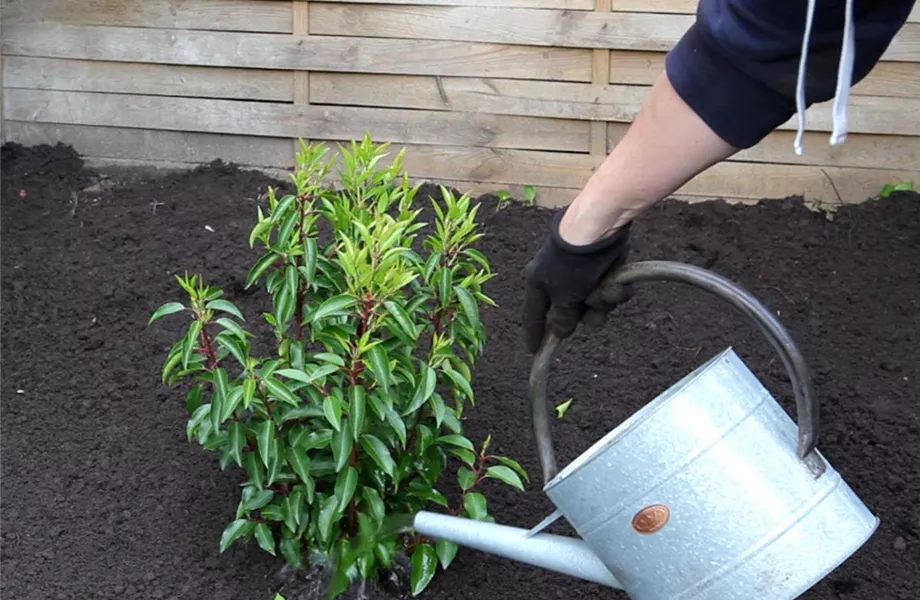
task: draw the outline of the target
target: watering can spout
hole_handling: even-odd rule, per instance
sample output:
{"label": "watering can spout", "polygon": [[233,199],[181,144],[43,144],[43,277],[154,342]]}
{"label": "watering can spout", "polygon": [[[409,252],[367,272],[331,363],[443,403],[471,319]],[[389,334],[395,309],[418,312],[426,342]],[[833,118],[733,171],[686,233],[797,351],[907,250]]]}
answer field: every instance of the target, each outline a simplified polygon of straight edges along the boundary
{"label": "watering can spout", "polygon": [[624,589],[620,583],[583,541],[568,537],[542,533],[533,535],[525,529],[436,513],[422,511],[415,514],[411,528],[417,532],[428,537],[453,542],[461,546],[473,549],[620,590]]}

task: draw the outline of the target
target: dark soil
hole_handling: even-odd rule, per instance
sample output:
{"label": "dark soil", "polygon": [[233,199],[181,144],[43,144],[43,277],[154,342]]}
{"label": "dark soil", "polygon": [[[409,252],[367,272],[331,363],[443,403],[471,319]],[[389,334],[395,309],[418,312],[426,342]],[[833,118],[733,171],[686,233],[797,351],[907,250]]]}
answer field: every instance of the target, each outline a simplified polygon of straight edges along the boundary
{"label": "dark soil", "polygon": [[[237,474],[220,472],[215,456],[186,441],[184,394],[159,384],[161,362],[184,323],[170,319],[148,329],[147,318],[160,303],[180,297],[173,273],[202,272],[253,316],[265,298],[242,293],[241,284],[254,256],[245,241],[268,178],[218,164],[189,173],[117,183],[87,170],[68,148],[7,146],[2,154],[2,593],[11,600],[150,598],[271,600],[281,563],[253,545],[218,554],[218,540],[238,501]],[[920,197],[903,193],[890,198],[842,208],[832,222],[794,199],[766,201],[754,207],[667,202],[653,209],[636,225],[634,259],[672,259],[704,265],[743,284],[778,313],[810,361],[823,409],[821,450],[883,521],[878,532],[855,556],[804,596],[809,600],[915,600],[920,584],[920,368],[916,347],[920,337]],[[707,296],[680,286],[649,285],[600,332],[576,334],[554,369],[550,386],[554,401],[575,400],[555,429],[560,464],[572,459],[603,434],[713,354],[731,344],[790,411],[791,392],[780,363],[752,325]],[[469,413],[468,432],[477,441],[492,432],[497,451],[520,458],[535,480],[524,495],[498,484],[491,489],[490,508],[501,522],[530,528],[552,510],[539,488],[539,468],[531,439],[526,393],[529,358],[520,345],[521,271],[542,240],[550,211],[513,205],[497,213],[491,200],[483,212],[486,251],[499,275],[488,290],[501,306],[483,311],[491,339],[474,379],[479,402]],[[453,567],[435,579],[426,596],[433,599],[484,598],[540,600],[551,598],[625,598],[615,591],[463,549]]]}

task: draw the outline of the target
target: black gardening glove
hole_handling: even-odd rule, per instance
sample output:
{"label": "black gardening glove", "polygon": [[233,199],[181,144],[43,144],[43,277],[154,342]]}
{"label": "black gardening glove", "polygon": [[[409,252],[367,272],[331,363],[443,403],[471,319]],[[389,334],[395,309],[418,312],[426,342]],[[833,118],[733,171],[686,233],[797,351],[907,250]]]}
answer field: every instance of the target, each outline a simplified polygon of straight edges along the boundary
{"label": "black gardening glove", "polygon": [[574,246],[563,240],[559,232],[559,225],[563,215],[562,210],[552,218],[548,239],[525,268],[526,289],[523,320],[525,342],[529,352],[534,353],[538,350],[546,331],[551,331],[561,339],[570,336],[581,321],[593,327],[602,324],[607,314],[617,305],[628,300],[632,295],[632,286],[613,283],[613,274],[625,263],[628,251],[631,223],[619,229],[612,235],[586,246]]}

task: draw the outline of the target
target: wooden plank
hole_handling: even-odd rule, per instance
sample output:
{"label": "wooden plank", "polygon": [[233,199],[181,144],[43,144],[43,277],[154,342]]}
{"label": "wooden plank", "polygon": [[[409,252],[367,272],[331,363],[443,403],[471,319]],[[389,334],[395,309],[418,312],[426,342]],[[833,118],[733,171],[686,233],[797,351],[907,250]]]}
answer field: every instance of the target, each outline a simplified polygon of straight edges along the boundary
{"label": "wooden plank", "polygon": [[[594,10],[594,0],[501,0],[500,4],[502,8],[526,8],[560,10]],[[496,7],[496,0],[363,0],[364,4],[418,5],[445,6],[469,6]],[[353,3],[355,0],[322,0],[323,2],[342,3]]]}
{"label": "wooden plank", "polygon": [[[861,202],[876,194],[886,182],[906,180],[920,181],[920,164],[905,170],[879,169],[863,169],[735,162],[723,162],[706,171],[675,192],[675,196],[757,200],[801,195],[827,203],[850,203]],[[404,162],[412,177],[443,180],[486,182],[494,186],[531,185],[578,190],[585,184],[597,163],[597,158],[587,155],[567,155],[560,153],[432,147],[419,148],[410,145]],[[566,202],[573,200],[575,195],[568,195]]]}
{"label": "wooden plank", "polygon": [[128,128],[52,124],[9,121],[10,140],[29,145],[64,143],[73,146],[79,154],[100,158],[154,162],[209,163],[217,159],[242,165],[287,168],[294,166],[289,138],[277,138],[199,133]]}
{"label": "wooden plank", "polygon": [[[909,62],[880,62],[867,77],[852,88],[852,95],[914,98],[920,97],[920,64]],[[609,82],[616,84],[651,85],[655,79],[665,68],[665,52],[626,51],[611,51]]]}
{"label": "wooden plank", "polygon": [[[741,151],[728,160],[733,161],[822,166],[846,168],[867,168],[913,170],[920,166],[920,137],[887,135],[855,134],[849,136],[845,144],[838,146],[830,146],[828,133],[809,132],[804,135],[805,153],[800,157],[793,152],[794,131],[774,131],[755,147]],[[620,123],[609,123],[608,128],[608,152],[625,134],[629,125]]]}
{"label": "wooden plank", "polygon": [[692,17],[685,15],[662,15],[638,13],[608,13],[580,11],[556,11],[510,8],[406,6],[402,5],[343,4],[311,2],[311,34],[428,39],[503,43],[561,47],[668,51],[692,23]]}
{"label": "wooden plank", "polygon": [[[571,203],[581,190],[577,188],[568,188],[514,184],[500,184],[489,182],[440,179],[436,182],[454,188],[463,193],[468,193],[476,198],[486,194],[495,194],[499,192],[509,192],[516,201],[520,202],[525,199],[525,187],[532,187],[536,193],[535,205],[543,207],[563,207]],[[478,214],[485,215],[487,210],[492,209],[492,205],[485,204]],[[416,178],[422,181],[427,181],[427,178]]]}
{"label": "wooden plank", "polygon": [[[315,74],[311,92],[312,102],[334,104],[381,106],[476,112],[601,121],[632,122],[649,91],[648,86],[597,86],[559,82],[521,81],[508,79],[404,77],[352,74]],[[920,98],[903,99],[870,97],[851,97],[849,115],[851,132],[908,135],[920,135],[920,120],[903,118],[905,114],[920,114]],[[806,123],[809,131],[832,131],[832,100],[812,107],[806,113]],[[796,129],[795,119],[790,119],[781,129]]]}
{"label": "wooden plank", "polygon": [[329,104],[400,107],[432,110],[473,112],[604,121],[632,121],[637,108],[648,92],[648,88],[632,86],[594,86],[587,84],[545,81],[531,81],[507,79],[376,75],[332,73],[314,73],[311,79],[311,98],[314,103]]}
{"label": "wooden plank", "polygon": [[292,2],[249,0],[4,0],[4,19],[8,22],[47,22],[74,25],[133,26],[137,27],[291,33]]}
{"label": "wooden plank", "polygon": [[612,11],[631,12],[663,13],[680,14],[695,14],[696,12],[699,0],[613,0]]}
{"label": "wooden plank", "polygon": [[292,102],[293,93],[290,75],[282,71],[270,70],[204,67],[58,59],[8,56],[4,66],[4,86],[11,88],[23,88],[134,94],[262,100]]}
{"label": "wooden plank", "polygon": [[[601,93],[606,86],[610,70],[610,49],[594,49],[593,60],[592,86]],[[602,156],[606,154],[607,142],[607,130],[606,123],[599,121],[593,121],[591,125],[591,155]],[[611,8],[611,0],[595,0],[595,12],[609,12]]]}
{"label": "wooden plank", "polygon": [[920,61],[920,23],[906,23],[894,38],[882,58],[883,61],[903,61],[916,62]]}
{"label": "wooden plank", "polygon": [[[200,163],[172,161],[155,161],[84,156],[82,160],[86,166],[99,172],[120,174],[127,170],[133,173],[141,173],[152,172],[156,174],[163,172],[181,172],[191,170],[199,167]],[[278,180],[290,181],[290,170],[279,168],[254,165],[238,164],[239,169],[258,172]],[[254,189],[250,195],[255,196],[262,190]],[[249,200],[256,200],[251,196]]]}
{"label": "wooden plank", "polygon": [[6,89],[4,95],[4,112],[10,120],[64,124],[91,125],[277,137],[300,137],[319,140],[340,139],[360,139],[368,131],[377,140],[404,143],[497,147],[582,152],[588,151],[589,123],[581,121],[481,114],[341,106],[302,106],[275,103],[38,90]]}
{"label": "wooden plank", "polygon": [[[700,0],[614,0],[612,10],[626,12],[670,13],[677,14],[695,14]],[[915,3],[907,19],[907,23],[920,23],[920,3]]]}
{"label": "wooden plank", "polygon": [[71,26],[47,24],[3,26],[2,53],[8,55],[228,67],[295,70],[500,77],[570,81],[591,81],[593,53],[586,49],[548,48],[462,42],[313,36],[308,37],[254,33],[212,32],[115,27]]}
{"label": "wooden plank", "polygon": [[702,173],[675,193],[681,195],[759,199],[799,196],[829,204],[840,203],[859,203],[875,195],[887,183],[905,180],[920,181],[920,170],[908,170],[861,169],[733,162],[723,162]]}
{"label": "wooden plank", "polygon": [[[293,100],[295,105],[305,105],[310,103],[309,95],[310,79],[310,75],[309,71],[294,71],[292,76],[293,94]],[[309,31],[309,5],[307,0],[294,2],[292,17],[292,26],[293,32],[297,35],[307,35]],[[300,144],[300,140],[293,140],[293,152],[295,159],[301,149]],[[304,140],[308,142],[311,140]]]}
{"label": "wooden plank", "polygon": [[582,187],[601,160],[587,155],[507,149],[450,147],[446,146],[425,146],[401,144],[397,148],[406,148],[407,152],[404,161],[407,172],[414,177],[485,182],[503,185],[527,185],[574,188]]}
{"label": "wooden plank", "polygon": [[[693,15],[622,12],[552,11],[532,9],[471,7],[446,7],[326,3],[311,3],[311,34],[431,39],[522,44],[561,47],[667,51],[678,41],[694,20]],[[892,42],[885,55],[884,60],[920,62],[920,24],[906,24]]]}
{"label": "wooden plank", "polygon": [[[0,92],[0,146],[6,143],[6,121],[5,114],[3,110],[3,94]],[[3,73],[6,69],[6,57],[0,54],[0,91],[2,92],[4,83],[3,78]]]}

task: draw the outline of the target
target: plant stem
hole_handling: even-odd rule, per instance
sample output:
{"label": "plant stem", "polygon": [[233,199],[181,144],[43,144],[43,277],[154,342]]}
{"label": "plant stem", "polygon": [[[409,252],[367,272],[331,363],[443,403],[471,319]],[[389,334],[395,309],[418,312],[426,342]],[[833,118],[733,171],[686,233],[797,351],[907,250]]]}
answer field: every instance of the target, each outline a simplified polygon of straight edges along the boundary
{"label": "plant stem", "polygon": [[208,361],[208,370],[212,371],[217,367],[218,361],[215,350],[214,350],[212,341],[203,324],[200,334],[200,338],[205,357]]}

